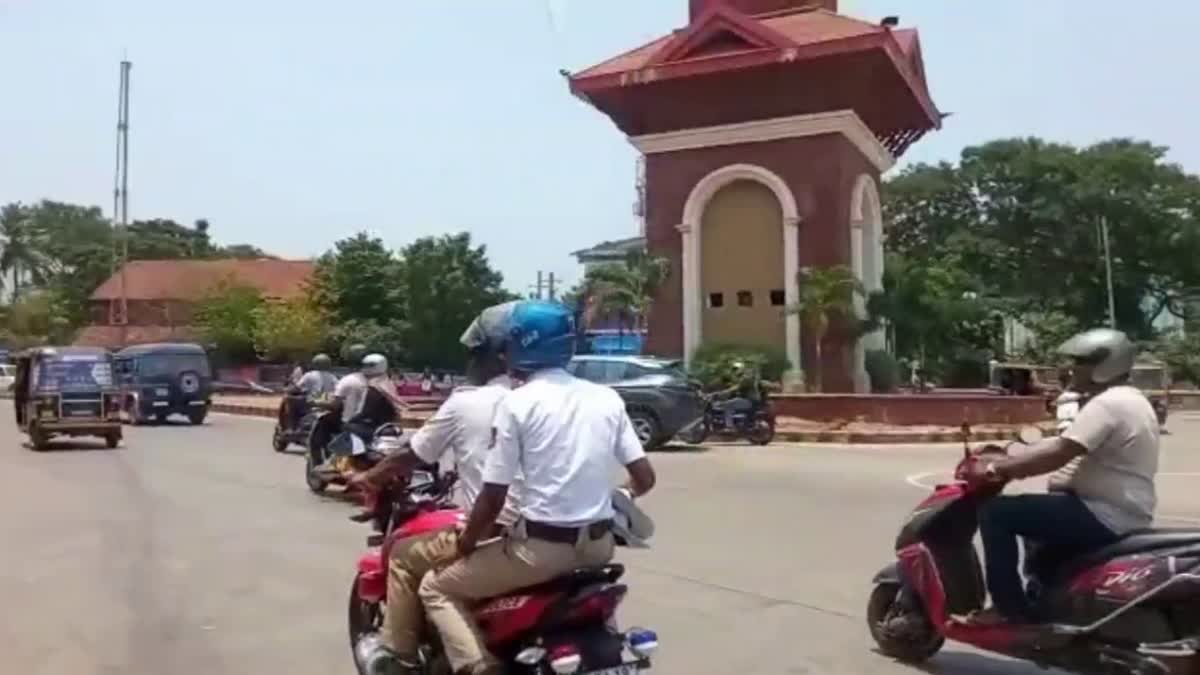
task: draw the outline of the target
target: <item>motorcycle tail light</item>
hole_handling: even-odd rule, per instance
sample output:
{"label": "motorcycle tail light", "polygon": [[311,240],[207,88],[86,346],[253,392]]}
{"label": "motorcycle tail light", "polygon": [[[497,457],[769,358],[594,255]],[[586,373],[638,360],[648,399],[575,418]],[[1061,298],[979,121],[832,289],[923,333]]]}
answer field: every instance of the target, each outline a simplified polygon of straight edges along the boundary
{"label": "motorcycle tail light", "polygon": [[529,647],[522,650],[516,655],[514,660],[518,663],[528,666],[534,666],[545,658],[547,653],[545,649],[537,646]]}
{"label": "motorcycle tail light", "polygon": [[639,657],[644,658],[649,658],[655,653],[658,647],[658,640],[656,632],[647,629],[639,628],[635,628],[628,631],[626,635],[626,642],[630,650]]}
{"label": "motorcycle tail light", "polygon": [[552,670],[559,675],[570,675],[579,672],[582,662],[582,658],[577,648],[571,645],[562,645],[555,648],[549,655],[549,663]]}
{"label": "motorcycle tail light", "polygon": [[599,587],[573,602],[567,612],[566,621],[575,622],[606,619],[614,614],[617,607],[623,599],[627,591],[627,587],[619,584]]}

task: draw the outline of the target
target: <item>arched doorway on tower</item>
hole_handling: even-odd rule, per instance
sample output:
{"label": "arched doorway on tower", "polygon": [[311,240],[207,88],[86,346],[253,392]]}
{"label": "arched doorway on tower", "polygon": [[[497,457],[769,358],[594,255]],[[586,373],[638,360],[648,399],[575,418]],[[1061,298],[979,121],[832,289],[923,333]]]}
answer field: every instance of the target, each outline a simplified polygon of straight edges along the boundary
{"label": "arched doorway on tower", "polygon": [[756,180],[737,179],[716,190],[704,209],[699,230],[702,333],[704,343],[729,343],[757,345],[785,351],[787,338],[784,314],[786,281],[783,245],[783,213],[781,204],[771,188]]}

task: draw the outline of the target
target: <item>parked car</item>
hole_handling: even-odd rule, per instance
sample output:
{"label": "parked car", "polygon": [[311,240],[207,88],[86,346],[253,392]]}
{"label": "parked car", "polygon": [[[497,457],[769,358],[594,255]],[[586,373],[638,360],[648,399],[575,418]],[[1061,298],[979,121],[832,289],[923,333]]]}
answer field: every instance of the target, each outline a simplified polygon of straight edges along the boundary
{"label": "parked car", "polygon": [[131,423],[137,424],[150,420],[163,424],[172,413],[186,416],[193,425],[203,424],[211,403],[212,381],[212,370],[206,353],[200,345],[185,343],[161,343],[132,346],[117,353],[115,357],[123,395],[124,410]]}
{"label": "parked car", "polygon": [[654,448],[672,439],[683,430],[703,420],[705,404],[698,387],[689,380],[680,361],[640,356],[610,355],[581,355],[572,359],[567,369],[575,376],[614,388],[624,400],[635,430],[644,447]]}

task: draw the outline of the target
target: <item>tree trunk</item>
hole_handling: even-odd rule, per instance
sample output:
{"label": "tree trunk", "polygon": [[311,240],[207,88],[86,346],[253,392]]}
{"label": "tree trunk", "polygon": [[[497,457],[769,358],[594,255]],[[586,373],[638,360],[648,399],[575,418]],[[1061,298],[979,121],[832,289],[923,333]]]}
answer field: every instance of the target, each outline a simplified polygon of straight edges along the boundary
{"label": "tree trunk", "polygon": [[813,388],[816,393],[823,393],[823,368],[822,345],[826,332],[824,328],[818,327],[814,330],[815,352],[815,365],[813,373]]}

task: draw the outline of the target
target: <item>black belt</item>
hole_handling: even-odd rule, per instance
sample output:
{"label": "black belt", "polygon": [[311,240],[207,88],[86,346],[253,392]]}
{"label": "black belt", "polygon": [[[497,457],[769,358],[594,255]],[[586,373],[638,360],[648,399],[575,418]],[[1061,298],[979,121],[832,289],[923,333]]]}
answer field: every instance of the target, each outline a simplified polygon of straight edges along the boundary
{"label": "black belt", "polygon": [[526,534],[530,537],[554,543],[574,544],[578,541],[581,530],[585,530],[588,540],[594,540],[602,538],[610,532],[613,524],[611,520],[604,520],[580,527],[565,527],[530,521],[524,523]]}

